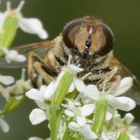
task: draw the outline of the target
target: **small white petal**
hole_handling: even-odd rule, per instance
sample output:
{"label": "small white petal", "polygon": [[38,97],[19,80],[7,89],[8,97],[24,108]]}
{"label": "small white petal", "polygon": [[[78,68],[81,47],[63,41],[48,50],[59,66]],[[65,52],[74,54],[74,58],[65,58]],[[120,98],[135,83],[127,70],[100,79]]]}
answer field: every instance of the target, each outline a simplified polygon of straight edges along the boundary
{"label": "small white petal", "polygon": [[83,126],[86,124],[86,120],[85,117],[81,116],[80,117],[76,117],[76,122],[77,120],[78,125],[82,127]]}
{"label": "small white petal", "polygon": [[89,98],[94,100],[98,100],[99,98],[100,93],[98,89],[95,85],[88,85],[84,90],[83,92],[85,96],[89,97]]}
{"label": "small white petal", "polygon": [[44,140],[44,139],[37,137],[32,137],[28,138],[28,140]]}
{"label": "small white petal", "polygon": [[46,106],[44,102],[39,101],[35,100],[36,105],[41,109],[44,110],[46,109]]}
{"label": "small white petal", "polygon": [[75,102],[72,100],[66,99],[68,102],[68,104],[63,104],[64,107],[70,110],[74,110],[75,106]]}
{"label": "small white petal", "polygon": [[112,118],[112,113],[108,111],[107,110],[106,117],[106,121],[110,121]]}
{"label": "small white petal", "polygon": [[75,115],[73,112],[67,109],[65,111],[64,109],[64,114],[70,117],[74,117]]}
{"label": "small white petal", "polygon": [[74,82],[76,89],[80,92],[82,92],[86,87],[83,81],[78,79],[79,78],[74,78]]}
{"label": "small white petal", "polygon": [[33,109],[29,116],[30,122],[31,120],[32,125],[36,125],[46,120],[47,119],[46,112],[38,108],[34,109]]}
{"label": "small white petal", "polygon": [[42,92],[40,92],[36,89],[32,88],[34,89],[31,89],[27,92],[25,94],[29,99],[36,100],[42,102],[44,101],[43,95],[40,93]]}
{"label": "small white petal", "polygon": [[101,135],[101,136],[100,140],[109,140],[108,135],[107,137],[107,132],[105,132],[103,131]]}
{"label": "small white petal", "polygon": [[68,125],[69,128],[74,131],[79,131],[79,127],[80,128],[78,124],[75,122],[70,122]]}
{"label": "small white petal", "polygon": [[5,75],[0,75],[0,83],[5,84],[3,85],[8,85],[13,84],[15,80],[14,77]]}
{"label": "small white petal", "polygon": [[8,124],[4,119],[0,118],[0,127],[4,133],[5,133],[9,132],[10,128]]}
{"label": "small white petal", "polygon": [[68,92],[70,93],[71,92],[75,89],[74,83],[72,83],[69,88]]}
{"label": "small white petal", "polygon": [[21,18],[19,24],[20,28],[25,32],[32,34],[36,34],[42,39],[47,39],[48,38],[48,34],[43,27],[43,26],[40,20],[35,18]]}
{"label": "small white petal", "polygon": [[80,68],[79,67],[72,64],[70,64],[67,66],[69,70],[76,74],[77,73],[84,71],[82,70],[84,69]]}
{"label": "small white petal", "polygon": [[136,105],[135,101],[130,98],[126,97],[115,97],[111,95],[107,95],[109,96],[106,96],[106,99],[109,104],[114,107],[121,110],[125,111],[129,111],[135,108],[136,106]]}
{"label": "small white petal", "polygon": [[28,59],[23,55],[18,55],[15,61],[18,62],[24,62]]}
{"label": "small white petal", "polygon": [[50,83],[47,88],[44,94],[44,98],[47,100],[51,100],[55,92],[57,87],[57,83],[54,81]]}
{"label": "small white petal", "polygon": [[7,51],[5,58],[8,63],[9,63],[16,60],[17,56],[18,56],[18,52],[14,50],[10,50],[12,51]]}
{"label": "small white petal", "polygon": [[95,105],[93,104],[87,104],[85,105],[80,108],[80,109],[82,116],[86,116],[84,117],[91,115],[95,110]]}
{"label": "small white petal", "polygon": [[86,139],[87,140],[93,140],[97,139],[97,137],[96,133],[91,130],[90,125],[85,125],[82,129],[81,127],[81,132],[84,136]]}
{"label": "small white petal", "polygon": [[133,84],[133,79],[130,77],[126,77],[122,79],[119,86],[117,90],[114,94],[116,96],[122,95],[123,94],[131,88]]}
{"label": "small white petal", "polygon": [[121,115],[117,113],[115,113],[114,118],[114,123],[118,123],[121,119]]}
{"label": "small white petal", "polygon": [[126,119],[127,124],[129,124],[129,125],[133,122],[134,118],[134,117],[131,113],[127,113],[124,117],[125,121]]}
{"label": "small white petal", "polygon": [[134,137],[136,136],[130,135],[129,136],[130,140],[139,140],[139,138]]}

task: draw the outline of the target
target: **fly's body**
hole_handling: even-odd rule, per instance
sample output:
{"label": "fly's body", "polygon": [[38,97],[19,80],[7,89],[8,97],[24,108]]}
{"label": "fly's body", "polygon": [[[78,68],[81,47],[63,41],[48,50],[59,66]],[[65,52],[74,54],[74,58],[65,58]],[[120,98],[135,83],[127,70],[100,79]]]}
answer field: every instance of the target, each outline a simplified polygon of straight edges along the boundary
{"label": "fly's body", "polygon": [[[111,88],[114,83],[117,87],[122,77],[127,76],[134,77],[134,85],[130,92],[132,93],[130,95],[133,99],[133,96],[139,105],[140,103],[139,99],[136,97],[140,95],[140,84],[138,80],[128,71],[126,67],[121,64],[114,56],[113,51],[114,38],[113,34],[111,30],[103,21],[98,18],[92,17],[85,17],[83,18],[74,20],[68,23],[64,28],[61,34],[53,40],[35,43],[30,44],[21,46],[16,48],[16,50],[23,54],[27,54],[28,58],[28,74],[34,86],[37,87],[43,84],[48,84],[56,78],[60,72],[62,67],[67,64],[68,60],[70,59],[71,63],[83,68],[83,72],[77,74],[78,77],[83,79],[86,84],[96,84],[101,91],[104,88],[103,84],[106,83],[106,86],[104,90]],[[38,76],[34,76],[35,72]]]}

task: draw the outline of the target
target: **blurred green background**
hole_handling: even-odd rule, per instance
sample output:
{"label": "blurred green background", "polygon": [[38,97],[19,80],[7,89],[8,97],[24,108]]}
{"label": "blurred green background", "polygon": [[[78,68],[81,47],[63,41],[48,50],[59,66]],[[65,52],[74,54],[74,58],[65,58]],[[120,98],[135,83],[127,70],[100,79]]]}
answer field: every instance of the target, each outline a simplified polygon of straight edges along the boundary
{"label": "blurred green background", "polygon": [[[26,2],[22,12],[25,17],[36,17],[42,20],[45,28],[49,33],[51,39],[58,35],[62,31],[65,24],[72,19],[89,15],[98,16],[102,18],[110,27],[113,31],[116,39],[114,48],[115,54],[140,80],[140,20],[140,0],[115,0],[117,1],[109,0],[51,0],[26,0]],[[0,140],[26,140],[30,136],[35,136],[46,137],[48,132],[46,128],[46,124],[42,124],[37,126],[31,126],[30,121],[29,123],[28,115],[35,106],[31,101],[27,100],[22,106],[12,113],[6,118],[10,125],[11,131],[7,134],[3,134],[0,130]],[[19,30],[16,38],[13,44],[15,46],[40,41],[40,39],[33,35],[26,34]],[[2,70],[1,68],[0,73],[5,74],[9,73],[17,75],[17,71],[19,72],[20,70]],[[6,0],[3,0],[0,6],[0,11],[4,11],[6,6]],[[19,4],[20,0],[11,0],[12,6],[14,8]],[[140,120],[139,117],[140,112],[138,107],[137,111],[134,112],[136,116],[136,120]],[[19,74],[17,77],[21,76]]]}

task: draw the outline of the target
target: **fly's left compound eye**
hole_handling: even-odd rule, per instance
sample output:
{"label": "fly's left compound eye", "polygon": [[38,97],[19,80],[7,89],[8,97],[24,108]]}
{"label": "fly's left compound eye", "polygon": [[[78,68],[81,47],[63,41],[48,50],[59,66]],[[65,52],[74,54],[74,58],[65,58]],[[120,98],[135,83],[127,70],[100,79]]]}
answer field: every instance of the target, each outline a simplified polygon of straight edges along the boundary
{"label": "fly's left compound eye", "polygon": [[68,23],[64,28],[63,33],[62,31],[63,40],[65,44],[68,48],[74,47],[75,40],[75,36],[79,30],[81,25],[82,25],[83,19],[78,19],[74,20]]}

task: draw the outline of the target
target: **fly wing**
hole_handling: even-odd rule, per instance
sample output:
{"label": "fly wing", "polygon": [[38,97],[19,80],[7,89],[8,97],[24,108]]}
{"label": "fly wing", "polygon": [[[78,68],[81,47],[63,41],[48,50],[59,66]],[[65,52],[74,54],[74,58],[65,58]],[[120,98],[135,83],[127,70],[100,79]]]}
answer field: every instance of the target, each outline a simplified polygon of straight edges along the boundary
{"label": "fly wing", "polygon": [[[33,52],[39,56],[39,57],[44,58],[48,51],[50,49],[54,46],[54,42],[52,41],[45,41],[41,42],[38,42],[25,45],[24,45],[17,47],[12,48],[12,50],[14,50],[18,51],[19,54],[22,54],[26,56],[27,58],[29,53],[29,52]],[[5,59],[6,58],[0,58],[0,68],[19,68],[26,67],[27,63],[27,61],[22,63],[15,62],[7,63]]]}
{"label": "fly wing", "polygon": [[129,76],[133,78],[133,85],[126,93],[127,96],[135,100],[138,105],[140,105],[140,81],[137,79],[135,75],[130,72],[126,67],[126,66],[123,65],[118,59],[115,58],[111,60],[114,61],[115,65],[116,63],[118,67],[119,68],[118,73],[123,77]]}

